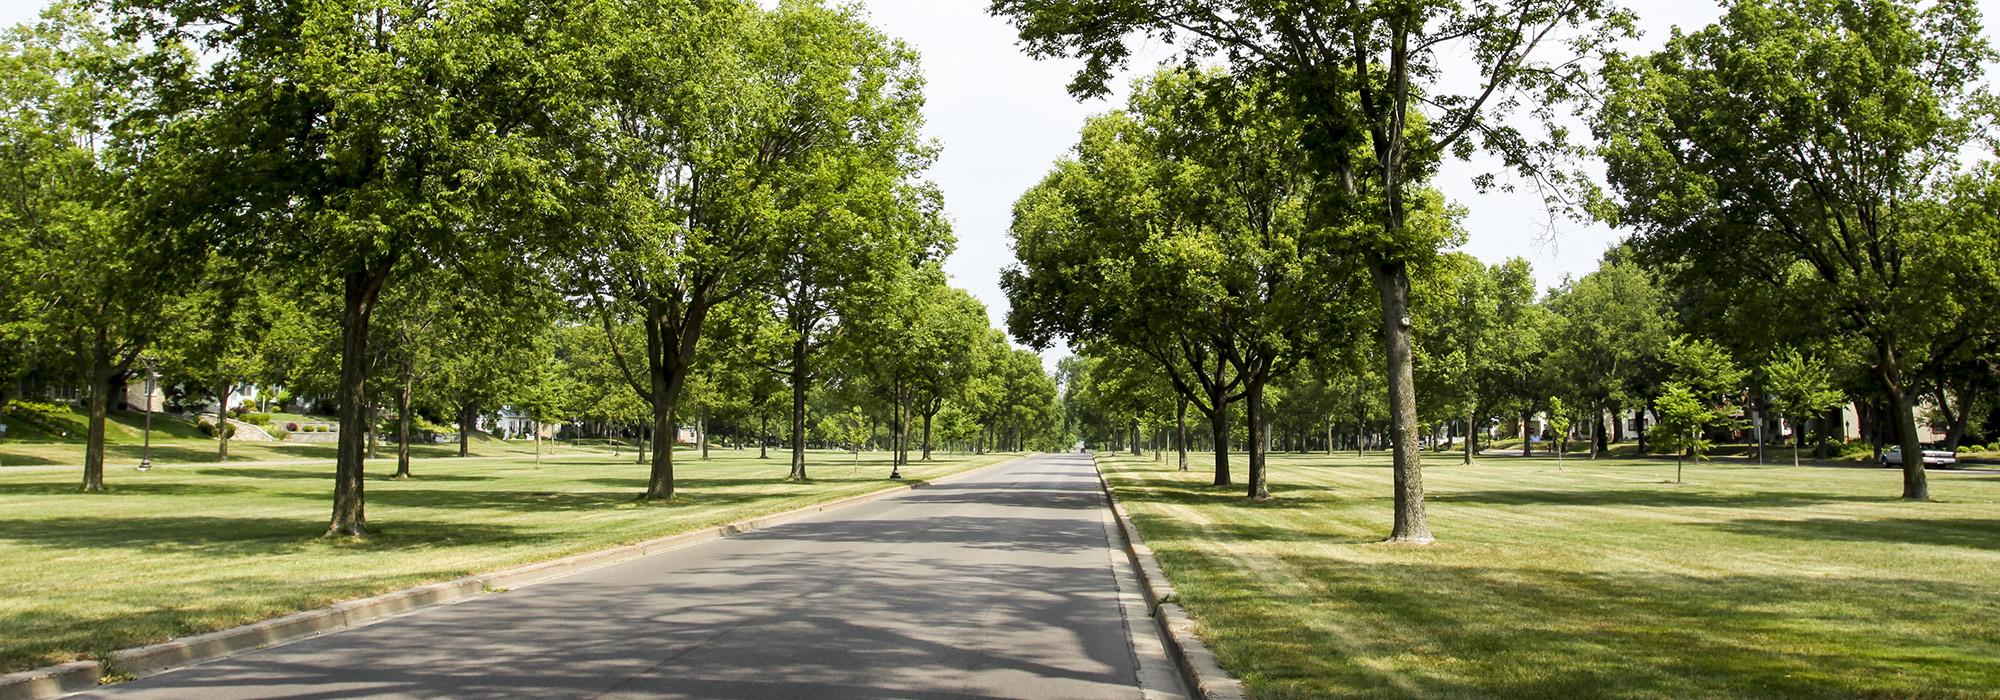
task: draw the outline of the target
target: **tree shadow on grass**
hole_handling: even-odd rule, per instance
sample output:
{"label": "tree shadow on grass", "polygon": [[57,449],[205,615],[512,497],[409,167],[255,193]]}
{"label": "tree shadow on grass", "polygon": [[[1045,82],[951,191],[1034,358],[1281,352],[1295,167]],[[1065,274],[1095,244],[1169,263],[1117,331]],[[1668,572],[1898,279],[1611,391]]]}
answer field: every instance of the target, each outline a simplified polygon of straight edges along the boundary
{"label": "tree shadow on grass", "polygon": [[[286,479],[330,481],[335,474],[330,466],[286,468],[276,467],[221,467],[199,468],[191,471],[197,474],[212,476],[263,479]],[[414,466],[411,481],[454,482],[480,482],[497,480],[501,477],[486,475],[451,474],[426,473],[420,466]],[[393,472],[369,475],[373,479],[388,479],[392,477]]]}
{"label": "tree shadow on grass", "polygon": [[1971,519],[1896,518],[1872,520],[1815,518],[1800,520],[1782,520],[1770,519],[1738,520],[1713,524],[1714,528],[1733,533],[1769,537],[1823,541],[1874,542],[1930,545],[2000,551],[2000,519]]}
{"label": "tree shadow on grass", "polygon": [[1529,489],[1514,490],[1434,491],[1426,496],[1427,501],[1443,504],[1577,506],[1692,507],[1795,507],[1844,502],[1890,502],[1892,498],[1823,493],[1746,492],[1728,493],[1668,487],[1659,489],[1605,489],[1551,490]]}
{"label": "tree shadow on grass", "polygon": [[1113,482],[1114,488],[1122,498],[1138,501],[1163,503],[1188,506],[1202,506],[1270,510],[1317,508],[1343,503],[1347,501],[1326,489],[1289,488],[1281,484],[1273,483],[1268,485],[1271,497],[1267,499],[1255,500],[1247,498],[1247,486],[1242,484],[1216,486],[1207,484],[1187,485],[1183,482],[1153,480],[1138,482],[1124,480]]}
{"label": "tree shadow on grass", "polygon": [[[87,495],[95,497],[115,498],[121,496],[202,496],[241,493],[254,490],[247,486],[218,483],[192,483],[177,481],[118,480],[108,477],[105,492]],[[80,480],[65,479],[17,483],[0,483],[0,496],[72,496],[81,494]]]}
{"label": "tree shadow on grass", "polygon": [[529,534],[516,526],[385,518],[370,523],[370,537],[348,540],[319,540],[326,527],[324,521],[301,518],[219,517],[209,515],[128,517],[109,515],[101,517],[58,517],[0,521],[0,541],[21,545],[63,549],[165,549],[225,558],[292,552],[318,541],[346,550],[395,550],[410,547],[485,547],[500,544],[531,544],[547,540],[546,536]]}

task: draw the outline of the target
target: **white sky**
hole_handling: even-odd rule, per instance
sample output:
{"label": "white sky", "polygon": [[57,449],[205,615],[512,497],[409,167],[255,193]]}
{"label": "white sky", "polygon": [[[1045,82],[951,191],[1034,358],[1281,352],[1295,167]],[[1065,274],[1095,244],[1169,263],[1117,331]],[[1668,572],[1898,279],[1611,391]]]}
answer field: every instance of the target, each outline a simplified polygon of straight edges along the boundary
{"label": "white sky", "polygon": [[[1123,96],[1079,104],[1064,89],[1077,67],[1074,61],[1035,61],[1019,51],[1012,25],[986,14],[987,0],[857,0],[868,8],[877,26],[921,51],[926,79],[928,133],[943,144],[943,154],[929,176],[942,187],[958,239],[957,251],[946,266],[955,284],[971,291],[986,303],[996,326],[1003,322],[1007,302],[999,286],[999,271],[1013,260],[1006,237],[1012,202],[1043,176],[1074,143],[1084,118],[1122,105]],[[1555,286],[1564,276],[1587,273],[1619,235],[1604,227],[1550,219],[1536,194],[1478,193],[1470,184],[1471,177],[1491,169],[1491,164],[1449,162],[1435,182],[1448,196],[1469,208],[1467,251],[1491,263],[1518,256],[1532,261],[1542,287]],[[1673,26],[1693,28],[1711,23],[1721,12],[1712,0],[1630,0],[1640,14],[1644,36],[1635,48],[1658,47]],[[46,3],[35,0],[0,0],[0,21],[8,25],[32,19]],[[1168,46],[1138,46],[1133,67],[1137,72],[1150,71],[1153,62],[1172,53]],[[2000,17],[2000,0],[1980,0],[1986,18]],[[1065,351],[1058,349],[1046,354],[1050,364]]]}

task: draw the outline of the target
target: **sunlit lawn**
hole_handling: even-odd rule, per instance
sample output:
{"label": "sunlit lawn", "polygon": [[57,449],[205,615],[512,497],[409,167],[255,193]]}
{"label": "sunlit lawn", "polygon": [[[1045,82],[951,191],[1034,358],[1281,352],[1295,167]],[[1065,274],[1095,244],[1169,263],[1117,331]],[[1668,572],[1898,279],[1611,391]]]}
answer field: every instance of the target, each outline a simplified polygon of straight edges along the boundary
{"label": "sunlit lawn", "polygon": [[[366,489],[370,537],[360,541],[320,540],[330,508],[331,462],[292,466],[180,466],[144,473],[115,468],[109,475],[110,494],[82,495],[70,470],[0,469],[0,671],[18,670],[278,616],[351,598],[634,542],[886,488],[886,453],[864,454],[856,466],[845,453],[812,453],[811,484],[786,484],[787,456],[775,450],[763,461],[754,450],[715,449],[707,462],[688,449],[677,455],[678,498],[667,504],[635,502],[649,474],[628,449],[616,461],[607,454],[555,456],[538,469],[532,459],[418,460],[409,482],[378,478],[394,470],[393,459],[372,460]],[[937,461],[905,468],[905,475],[921,481],[1009,457],[937,454]]]}
{"label": "sunlit lawn", "polygon": [[[112,468],[135,466],[148,451],[154,464],[207,463],[217,462],[217,441],[200,434],[192,422],[160,415],[152,423],[151,447],[147,449],[143,413],[112,412],[106,426],[107,465]],[[74,411],[57,419],[53,427],[69,434],[50,433],[18,420],[10,421],[10,440],[0,440],[0,472],[12,467],[81,465],[84,460],[86,420],[81,411]],[[332,442],[256,442],[234,439],[230,445],[231,461],[287,461],[333,459],[337,445]],[[535,447],[531,440],[502,441],[476,433],[470,443],[473,456],[533,455]],[[446,443],[413,445],[412,453],[420,457],[457,456],[457,444],[455,438]],[[552,441],[544,445],[545,450],[560,451],[566,446]],[[393,444],[379,447],[384,454],[393,453]]]}
{"label": "sunlit lawn", "polygon": [[1686,484],[1673,484],[1673,461],[1551,461],[1488,457],[1477,467],[1460,466],[1455,456],[1430,455],[1424,472],[1436,545],[1424,549],[1383,544],[1391,512],[1388,457],[1377,453],[1364,458],[1284,455],[1272,459],[1272,502],[1246,503],[1237,487],[1211,487],[1204,454],[1183,474],[1131,456],[1105,460],[1104,467],[1223,663],[1260,697],[1390,696],[1395,697],[2000,697],[2000,474],[1931,471],[1932,504],[1899,501],[1899,473],[1882,469],[1690,465]]}

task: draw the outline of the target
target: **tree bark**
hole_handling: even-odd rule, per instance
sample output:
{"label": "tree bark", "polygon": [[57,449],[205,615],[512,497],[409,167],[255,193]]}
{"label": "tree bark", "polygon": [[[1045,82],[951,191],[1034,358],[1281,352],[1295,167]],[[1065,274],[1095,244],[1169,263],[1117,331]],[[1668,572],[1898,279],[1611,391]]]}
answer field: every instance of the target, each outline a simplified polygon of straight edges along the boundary
{"label": "tree bark", "polygon": [[707,409],[703,407],[697,412],[696,439],[699,445],[700,459],[704,461],[709,459],[710,440],[706,428]]}
{"label": "tree bark", "polygon": [[1522,413],[1521,422],[1521,434],[1522,438],[1521,453],[1521,457],[1530,457],[1532,453],[1531,450],[1531,431],[1528,425],[1532,419],[1532,411]]}
{"label": "tree bark", "polygon": [[1249,377],[1245,385],[1246,413],[1249,431],[1249,446],[1247,484],[1247,498],[1254,500],[1262,500],[1270,497],[1266,480],[1268,426],[1264,412],[1264,379],[1259,372]]}
{"label": "tree bark", "polygon": [[410,478],[410,449],[412,420],[411,409],[413,389],[413,372],[406,361],[397,401],[398,413],[398,466],[394,478],[401,480]]}
{"label": "tree bark", "polygon": [[1229,464],[1229,442],[1230,434],[1226,397],[1223,391],[1211,390],[1210,395],[1212,410],[1209,414],[1213,443],[1214,465],[1214,476],[1212,484],[1216,486],[1226,486],[1232,483]]}
{"label": "tree bark", "polygon": [[85,463],[81,490],[85,492],[106,492],[104,480],[106,456],[105,434],[111,397],[114,391],[122,391],[124,386],[115,386],[120,375],[113,370],[108,359],[101,351],[93,352],[90,373],[91,392],[87,407],[88,416]]}
{"label": "tree bark", "polygon": [[464,458],[469,456],[469,437],[474,428],[474,423],[476,416],[476,411],[474,405],[468,404],[460,407],[458,415],[459,441],[457,457]]}
{"label": "tree bark", "polygon": [[1186,414],[1189,401],[1186,397],[1176,393],[1176,431],[1175,442],[1178,455],[1178,471],[1189,471],[1189,465],[1187,439],[1189,435],[1186,422]]}
{"label": "tree bark", "polygon": [[1477,432],[1474,428],[1475,416],[1478,409],[1469,407],[1465,417],[1465,432],[1463,464],[1469,466],[1475,465],[1476,447],[1476,436]]}
{"label": "tree bark", "polygon": [[1413,375],[1413,342],[1408,303],[1410,283],[1404,263],[1384,260],[1379,254],[1369,253],[1370,269],[1380,293],[1383,315],[1382,331],[1385,338],[1394,471],[1394,521],[1389,541],[1424,544],[1435,541],[1428,527],[1424,503],[1416,396]]}
{"label": "tree bark", "polygon": [[[225,383],[218,394],[218,403],[219,407],[217,432],[218,442],[218,462],[227,462],[229,455],[230,430],[228,430],[229,398],[233,391],[233,385]],[[150,403],[150,395],[147,399]]]}
{"label": "tree bark", "polygon": [[348,273],[344,279],[343,299],[341,368],[337,392],[339,429],[332,514],[326,537],[366,536],[366,526],[364,492],[368,407],[366,392],[368,339],[372,314],[382,285],[388,278],[392,263],[373,270],[364,269]]}
{"label": "tree bark", "polygon": [[758,439],[759,447],[759,459],[768,459],[768,444],[769,440],[768,415],[760,410]]}
{"label": "tree bark", "polygon": [[932,424],[934,416],[938,409],[932,408],[924,413],[923,436],[921,444],[922,461],[927,462],[932,461]]}

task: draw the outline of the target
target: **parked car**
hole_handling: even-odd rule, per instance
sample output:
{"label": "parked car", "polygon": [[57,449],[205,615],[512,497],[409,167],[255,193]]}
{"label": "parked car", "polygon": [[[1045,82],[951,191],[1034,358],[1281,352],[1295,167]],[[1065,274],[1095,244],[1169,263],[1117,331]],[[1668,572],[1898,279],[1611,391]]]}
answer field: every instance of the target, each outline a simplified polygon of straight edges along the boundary
{"label": "parked car", "polygon": [[[1926,466],[1948,467],[1957,465],[1956,455],[1952,452],[1945,450],[1923,450],[1923,461]],[[1884,466],[1899,466],[1903,464],[1903,458],[1900,447],[1892,447],[1882,453],[1881,462]]]}

